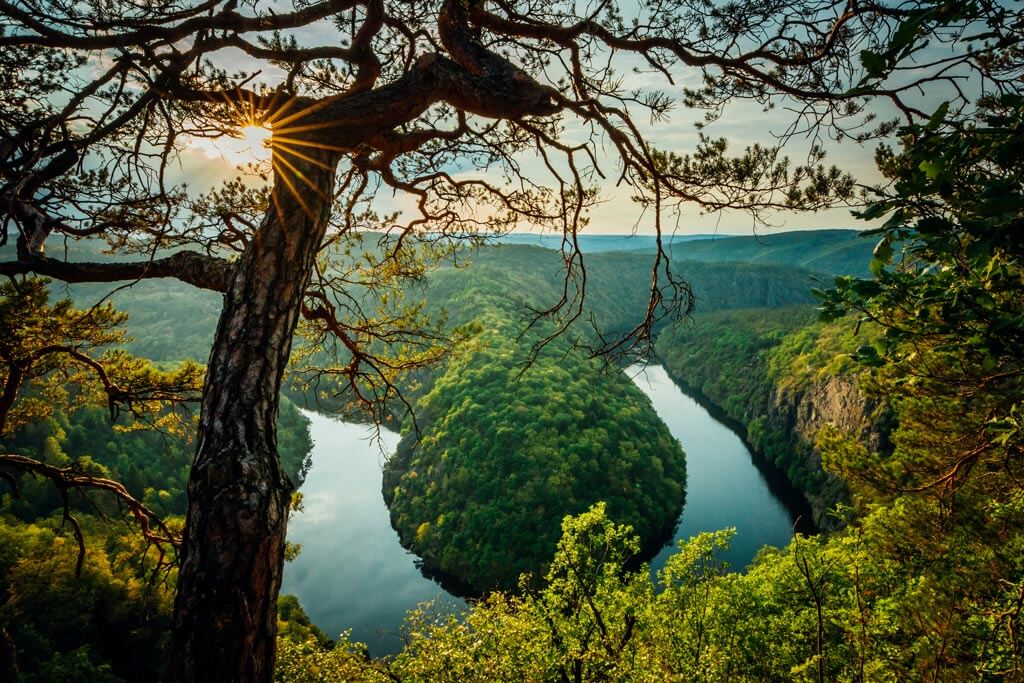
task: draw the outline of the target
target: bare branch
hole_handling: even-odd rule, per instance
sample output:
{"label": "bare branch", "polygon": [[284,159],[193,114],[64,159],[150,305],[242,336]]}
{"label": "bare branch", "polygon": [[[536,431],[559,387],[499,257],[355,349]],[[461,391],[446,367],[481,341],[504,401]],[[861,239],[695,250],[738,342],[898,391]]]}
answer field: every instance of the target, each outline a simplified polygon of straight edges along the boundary
{"label": "bare branch", "polygon": [[[57,488],[63,499],[63,518],[71,524],[79,546],[79,552],[76,571],[80,573],[86,552],[84,535],[78,521],[71,512],[69,493],[74,490],[93,490],[110,494],[126,508],[139,525],[144,538],[148,541],[159,546],[167,545],[177,548],[180,544],[180,534],[172,531],[158,515],[132,496],[122,484],[113,480],[86,474],[74,466],[56,467],[28,457],[12,454],[0,454],[0,466],[47,479]],[[11,486],[16,496],[19,492],[15,480],[9,471],[0,469],[0,474]]]}

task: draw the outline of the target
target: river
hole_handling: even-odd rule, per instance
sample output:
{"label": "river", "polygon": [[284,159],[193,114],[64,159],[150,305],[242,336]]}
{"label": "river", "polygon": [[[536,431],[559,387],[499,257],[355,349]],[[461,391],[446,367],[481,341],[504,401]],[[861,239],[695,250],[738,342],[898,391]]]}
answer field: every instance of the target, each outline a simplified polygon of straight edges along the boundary
{"label": "river", "polygon": [[[304,510],[292,516],[287,539],[302,546],[299,557],[285,566],[282,592],[297,595],[312,620],[331,637],[351,628],[351,639],[367,643],[373,656],[392,653],[401,648],[399,633],[405,613],[420,603],[433,600],[438,613],[461,611],[466,602],[449,594],[419,571],[416,557],[401,547],[381,495],[382,462],[386,454],[394,451],[399,435],[383,430],[378,441],[368,426],[340,422],[316,413],[309,413],[313,442],[312,467],[303,486]],[[735,526],[737,532],[726,558],[736,569],[746,565],[762,545],[785,545],[803,508],[798,496],[772,468],[757,463],[740,437],[683,392],[659,366],[629,368],[629,375],[651,399],[656,410],[683,447],[687,457],[687,490],[685,506],[674,538],[686,538],[699,532]],[[673,543],[652,559],[652,569],[659,569],[672,551]]]}

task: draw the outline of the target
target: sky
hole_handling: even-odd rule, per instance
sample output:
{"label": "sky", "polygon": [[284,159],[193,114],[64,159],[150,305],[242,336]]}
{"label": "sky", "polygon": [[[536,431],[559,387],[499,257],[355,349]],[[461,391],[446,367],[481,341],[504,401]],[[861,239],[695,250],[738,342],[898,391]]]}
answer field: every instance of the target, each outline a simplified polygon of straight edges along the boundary
{"label": "sky", "polygon": [[[742,212],[701,213],[699,206],[684,207],[680,217],[663,215],[663,227],[679,234],[745,234],[792,230],[829,228],[866,229],[868,225],[852,217],[850,208],[838,208],[820,212],[778,212],[770,216],[767,224],[755,224],[750,215]],[[266,158],[268,152],[250,132],[245,130],[243,139],[195,140],[181,155],[177,175],[194,188],[207,188],[236,175],[238,166],[254,158]],[[588,234],[626,234],[635,231],[639,234],[654,234],[653,217],[642,214],[636,204],[631,201],[629,188],[619,188],[609,181],[600,188],[601,202],[590,211],[590,222],[586,230]],[[766,125],[765,116],[737,113],[735,117],[728,117],[706,132],[728,138],[732,149],[739,150],[752,143],[772,144],[772,134],[783,131],[786,122],[779,117],[772,126]],[[827,162],[853,174],[858,181],[866,183],[877,182],[878,174],[873,161],[874,147],[845,142],[829,144]],[[651,128],[650,137],[657,145],[682,153],[692,150],[696,135],[692,121],[685,121],[688,112],[680,112],[672,120]],[[376,199],[380,212],[403,207],[403,203],[383,190]],[[797,162],[806,151],[800,140],[795,140],[790,153]],[[543,173],[538,163],[526,160],[524,167],[537,166],[537,174]]]}
{"label": "sky", "polygon": [[[702,214],[697,206],[684,207],[680,216],[663,216],[663,229],[680,234],[745,234],[787,230],[830,228],[866,228],[870,226],[854,218],[849,208],[839,208],[816,213],[779,212],[769,216],[766,224],[756,224],[748,214],[740,212]],[[216,141],[202,140],[190,145],[181,156],[178,175],[193,188],[204,188],[235,175],[235,167],[260,151],[258,142],[233,140]],[[732,150],[739,151],[751,144],[772,145],[790,123],[792,115],[782,107],[765,112],[757,103],[732,103],[720,119],[703,131],[710,136],[728,138]],[[590,211],[589,234],[653,233],[653,216],[643,214],[631,200],[629,188],[615,187],[615,165],[610,162],[605,170],[612,179],[600,186],[600,203]],[[656,147],[682,153],[691,152],[698,138],[695,122],[702,119],[703,112],[685,109],[680,106],[673,111],[666,121],[645,125],[644,133]],[[823,140],[828,156],[825,161],[851,173],[860,183],[873,184],[879,179],[873,160],[875,143],[862,146],[850,141],[838,142]],[[698,72],[686,73],[672,86],[657,74],[633,73],[630,61],[624,60],[617,68],[628,77],[630,87],[660,89],[671,95],[679,95],[683,86],[699,76]],[[219,64],[228,70],[243,69],[251,71],[255,68],[248,57],[236,50],[218,53]],[[376,200],[379,213],[411,207],[411,201],[381,191]],[[336,39],[335,28],[319,25],[303,38],[310,43]],[[788,144],[787,152],[798,164],[810,143],[808,139],[795,139]],[[527,172],[542,177],[546,174],[539,158],[523,158],[522,163]],[[261,64],[261,77],[272,83],[275,78],[272,70]],[[572,123],[567,126],[567,136],[572,137]]]}

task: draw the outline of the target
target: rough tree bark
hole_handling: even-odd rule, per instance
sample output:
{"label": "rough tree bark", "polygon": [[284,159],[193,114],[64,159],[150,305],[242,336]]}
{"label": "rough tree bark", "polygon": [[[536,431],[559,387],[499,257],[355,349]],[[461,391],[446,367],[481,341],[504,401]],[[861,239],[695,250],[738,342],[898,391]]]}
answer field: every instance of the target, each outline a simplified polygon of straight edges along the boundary
{"label": "rough tree bark", "polygon": [[279,466],[275,431],[280,389],[302,300],[326,228],[338,156],[321,151],[308,153],[313,161],[293,161],[300,182],[277,175],[270,210],[234,269],[211,351],[204,391],[196,457],[188,486],[189,500],[176,602],[171,668],[173,679],[189,681],[271,681],[273,677],[277,598],[283,569],[286,527],[292,484]]}

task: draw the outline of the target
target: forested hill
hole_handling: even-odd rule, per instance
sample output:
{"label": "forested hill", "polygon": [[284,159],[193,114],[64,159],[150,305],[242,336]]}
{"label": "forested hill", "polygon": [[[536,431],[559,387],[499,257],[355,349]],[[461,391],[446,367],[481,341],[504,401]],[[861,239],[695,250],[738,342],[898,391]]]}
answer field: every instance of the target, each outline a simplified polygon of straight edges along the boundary
{"label": "forested hill", "polygon": [[[582,234],[577,237],[580,249],[588,253],[635,251],[654,251],[657,247],[657,239],[654,235],[633,234]],[[561,250],[564,240],[561,234],[517,232],[512,232],[496,240],[499,244],[535,246]],[[703,234],[665,236],[662,243],[667,246],[680,243],[713,238],[719,236],[711,232]]]}
{"label": "forested hill", "polygon": [[[499,245],[479,249],[471,255],[471,265],[466,268],[443,268],[429,278],[424,294],[428,303],[458,314],[457,307],[452,304],[456,291],[467,287],[514,295],[536,309],[555,304],[562,291],[565,274],[563,261],[557,252],[539,247],[511,245]],[[692,285],[698,311],[707,311],[738,308],[785,306],[813,302],[810,289],[828,277],[802,268],[764,263],[706,263],[695,261],[673,261],[669,266],[673,276]],[[587,319],[592,316],[602,331],[611,332],[636,324],[646,309],[651,279],[652,254],[639,252],[610,252],[584,255],[586,285],[584,305]],[[570,283],[570,291],[574,291],[577,283]],[[664,285],[664,270],[659,275]],[[486,278],[490,285],[481,285]]]}
{"label": "forested hill", "polygon": [[[749,262],[796,266],[820,273],[840,275],[866,275],[874,242],[861,236],[860,231],[844,229],[821,229],[817,230],[775,232],[740,235],[716,234],[676,235],[664,237],[662,242],[675,261],[727,262]],[[586,254],[593,255],[615,252],[653,253],[657,247],[656,237],[648,235],[580,235],[579,240],[580,249]],[[499,239],[502,244],[535,246],[558,250],[562,248],[562,236],[515,233]]]}
{"label": "forested hill", "polygon": [[[515,587],[522,571],[540,575],[554,552],[559,520],[604,500],[612,517],[631,525],[649,550],[654,550],[678,512],[684,479],[681,455],[646,399],[620,370],[601,368],[571,341],[593,341],[585,324],[544,348],[527,369],[532,346],[554,329],[548,320],[523,333],[533,311],[554,305],[565,287],[563,262],[556,251],[535,246],[501,245],[476,250],[468,268],[444,267],[431,274],[417,295],[448,314],[448,326],[473,330],[446,367],[419,374],[411,388],[419,432],[406,417],[405,437],[385,469],[384,494],[400,537],[430,568],[454,576],[478,590]],[[671,264],[672,274],[692,284],[699,309],[709,311],[807,304],[815,276],[805,269],[780,265],[683,261]],[[609,252],[585,256],[586,290],[583,319],[611,335],[639,323],[647,306],[653,255],[639,252]]]}
{"label": "forested hill", "polygon": [[555,550],[561,520],[604,500],[614,516],[633,527],[651,556],[673,528],[682,507],[685,481],[684,454],[645,396],[622,371],[606,368],[560,338],[526,367],[537,332],[521,338],[519,326],[497,301],[477,307],[481,329],[456,355],[444,373],[429,378],[429,390],[416,405],[418,434],[408,419],[397,453],[386,463],[383,493],[402,543],[415,551],[429,568],[455,576],[478,591],[516,588],[522,572],[539,578]]}
{"label": "forested hill", "polygon": [[462,326],[469,331],[446,366],[422,374],[412,393],[420,397],[415,406],[416,429],[408,416],[403,423],[404,437],[385,469],[383,493],[402,543],[420,555],[427,567],[482,592],[495,588],[515,589],[522,572],[541,577],[558,541],[560,521],[567,515],[579,514],[600,501],[637,531],[650,555],[661,545],[681,511],[685,481],[684,454],[647,399],[624,373],[594,360],[564,336],[544,348],[530,364],[535,343],[554,330],[549,320],[524,333],[526,309],[552,303],[561,287],[555,252],[531,247],[497,247],[466,269],[444,268],[432,274],[423,293],[432,306],[442,306],[449,312],[449,327]]}
{"label": "forested hill", "polygon": [[[650,547],[678,515],[684,483],[682,455],[644,398],[621,372],[603,372],[570,342],[593,333],[586,323],[542,353],[529,373],[521,374],[533,344],[553,329],[549,322],[521,337],[533,311],[554,305],[566,286],[563,258],[555,249],[499,243],[462,254],[468,267],[442,266],[405,292],[406,300],[423,300],[430,315],[447,317],[447,330],[462,326],[474,331],[446,365],[395,380],[411,400],[422,399],[417,415],[423,446],[417,448],[409,421],[404,425],[409,435],[389,468],[385,497],[392,503],[393,520],[404,540],[432,564],[482,589],[495,586],[514,587],[520,571],[539,572],[552,554],[562,516],[581,513],[598,500],[605,500],[616,518],[631,523]],[[205,360],[220,308],[220,295],[168,280],[141,281],[110,296],[129,316],[130,352],[158,361]],[[810,288],[828,277],[790,264],[676,260],[668,266],[674,276],[692,285],[698,311],[783,307],[811,302]],[[610,336],[632,327],[642,319],[650,289],[652,253],[636,251],[586,254],[583,262],[587,281],[583,320]],[[90,305],[111,291],[108,285],[76,286],[68,291],[82,306]],[[512,471],[519,479],[521,497],[513,500],[487,494],[494,482],[507,480]],[[805,258],[822,251],[820,236],[797,234]],[[494,528],[496,519],[505,525],[483,552],[479,549],[480,528]],[[83,241],[71,247],[92,259],[103,258],[96,242]],[[312,364],[335,365],[347,361],[320,353]],[[513,511],[531,511],[530,519],[519,519]],[[622,495],[624,483],[641,494]]]}
{"label": "forested hill", "polygon": [[871,340],[876,330],[860,329],[851,321],[828,325],[818,322],[816,312],[810,305],[786,308],[733,310],[697,314],[689,321],[668,326],[657,338],[658,357],[675,380],[713,403],[745,437],[752,448],[781,470],[809,501],[818,528],[834,528],[839,522],[831,513],[836,504],[849,498],[843,481],[822,468],[819,436],[836,428],[876,450],[890,452],[889,433],[894,425],[892,412],[886,401],[868,395],[860,386],[861,368],[851,359],[859,346]]}
{"label": "forested hill", "polygon": [[[833,253],[852,254],[866,245],[852,230],[779,233],[779,248],[769,248],[771,259],[759,255],[757,237],[688,241],[673,251],[672,273],[693,285],[698,311],[760,307],[773,307],[812,302],[809,289],[831,280],[830,275],[854,272],[853,262],[829,257]],[[158,361],[189,359],[205,363],[220,309],[221,295],[168,279],[139,281],[126,290],[114,291],[109,300],[129,315],[128,330],[134,337],[128,348],[134,353]],[[517,288],[535,295],[534,307],[553,304],[561,290],[564,268],[560,254],[552,249],[525,245],[501,244],[482,247],[460,255],[459,262],[470,266],[457,268],[443,267],[439,272],[454,270],[460,274],[454,282],[411,292],[409,298],[425,297],[429,307],[437,311],[450,309],[451,287],[474,287],[473,280],[488,270],[493,277],[489,286],[511,290]],[[587,318],[592,314],[604,331],[611,334],[634,323],[646,307],[652,254],[640,248],[634,251],[585,253]],[[76,285],[68,290],[79,305],[91,305],[115,289],[112,284]],[[106,258],[98,241],[84,240],[69,245],[69,257],[93,260]],[[822,266],[819,270],[799,266],[800,259]],[[55,282],[54,288],[64,292],[65,287]],[[436,273],[427,282],[439,281]],[[622,236],[619,241],[639,239]]]}
{"label": "forested hill", "polygon": [[837,275],[867,276],[874,240],[863,238],[858,231],[837,229],[768,233],[755,235],[718,237],[672,245],[671,255],[674,260],[692,260],[706,262],[741,261],[751,263],[768,263],[800,267],[818,273]]}

